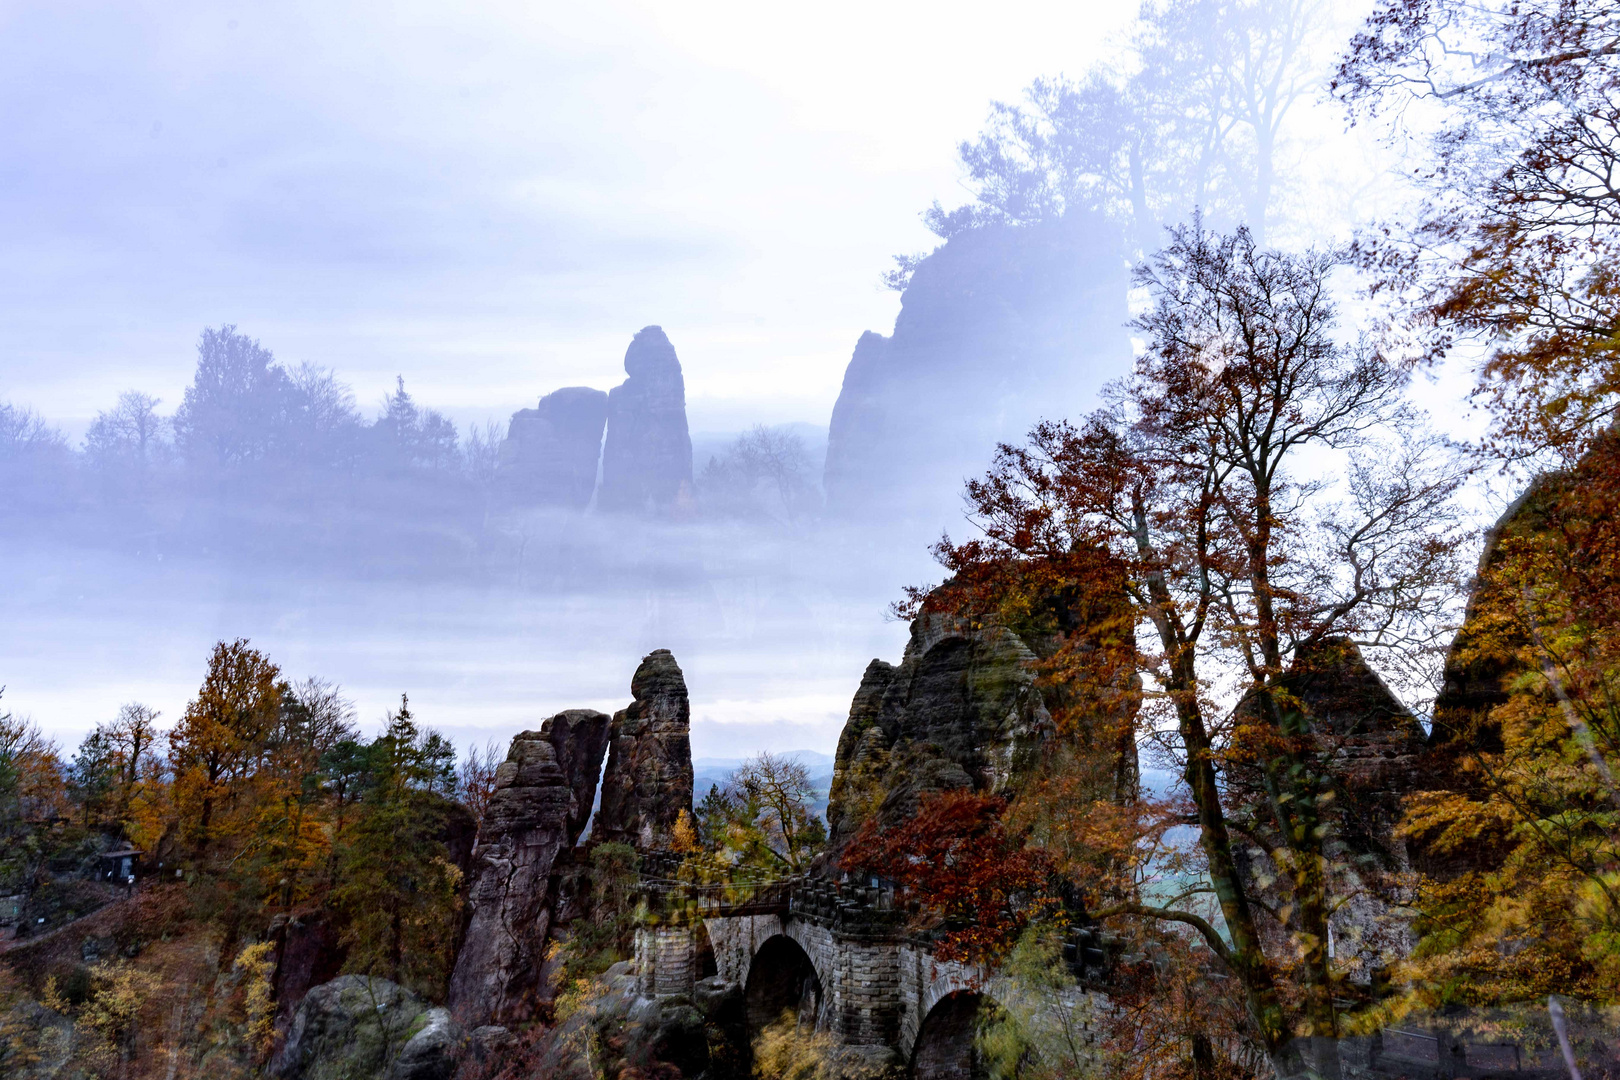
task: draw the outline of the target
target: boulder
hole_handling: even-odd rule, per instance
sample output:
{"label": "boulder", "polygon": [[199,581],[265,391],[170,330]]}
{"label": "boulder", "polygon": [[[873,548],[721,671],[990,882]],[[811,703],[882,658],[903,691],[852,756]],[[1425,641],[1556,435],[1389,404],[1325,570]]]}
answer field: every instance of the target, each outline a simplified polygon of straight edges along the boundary
{"label": "boulder", "polygon": [[691,442],[686,418],[683,373],[674,348],[659,326],[647,326],[636,334],[625,355],[624,366],[629,378],[609,393],[606,434],[602,456],[601,482],[596,504],[602,511],[665,515],[690,498],[693,474]]}
{"label": "boulder", "polygon": [[[281,1050],[271,1061],[270,1073],[285,1080],[369,1080],[383,1077],[396,1057],[427,1024],[419,1022],[430,1009],[415,994],[387,980],[357,975],[345,975],[310,990],[299,1007]],[[449,1074],[434,1075],[435,1080]]]}
{"label": "boulder", "polygon": [[464,1040],[462,1031],[444,1007],[426,1009],[412,1024],[412,1032],[395,1058],[389,1063],[383,1080],[448,1080],[453,1075]]}
{"label": "boulder", "polygon": [[560,854],[572,848],[590,813],[609,732],[609,717],[590,710],[568,710],[545,721],[539,731],[524,731],[513,740],[507,759],[497,770],[495,788],[478,833],[468,898],[468,922],[449,987],[449,1006],[456,1019],[467,1028],[531,1019],[546,993],[541,977],[548,934],[553,921],[553,872]]}
{"label": "boulder", "polygon": [[498,472],[503,493],[515,505],[554,507],[578,510],[587,508],[595,488],[604,430],[608,413],[608,394],[589,387],[566,387],[542,397],[536,408],[514,412],[499,451]]}
{"label": "boulder", "polygon": [[594,840],[629,843],[643,850],[668,848],[673,827],[682,810],[691,813],[694,777],[690,749],[690,704],[682,672],[670,652],[660,649],[645,656],[631,681],[633,702],[614,716],[607,762],[602,781],[601,807],[591,832]]}

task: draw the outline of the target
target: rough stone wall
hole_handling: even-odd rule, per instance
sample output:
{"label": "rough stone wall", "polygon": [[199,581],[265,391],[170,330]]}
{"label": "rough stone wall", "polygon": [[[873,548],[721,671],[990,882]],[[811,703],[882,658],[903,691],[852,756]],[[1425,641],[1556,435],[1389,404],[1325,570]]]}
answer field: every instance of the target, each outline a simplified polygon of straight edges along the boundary
{"label": "rough stone wall", "polygon": [[697,970],[695,933],[691,925],[677,924],[636,929],[632,967],[640,993],[648,996],[689,995],[693,992]]}
{"label": "rough stone wall", "polygon": [[614,716],[606,769],[603,775],[601,805],[591,835],[597,840],[628,843],[642,849],[668,848],[672,829],[682,810],[691,813],[694,780],[690,748],[690,709],[688,693],[681,670],[668,650],[656,650],[643,659],[631,682],[632,704]]}
{"label": "rough stone wall", "polygon": [[871,941],[852,938],[836,938],[833,942],[832,979],[830,990],[830,1011],[833,1026],[845,1044],[860,1046],[896,1046],[904,1007],[901,999],[900,946],[892,941]]}
{"label": "rough stone wall", "polygon": [[611,512],[667,513],[692,497],[692,450],[685,409],[683,374],[675,350],[659,326],[647,326],[636,334],[623,360],[628,379],[609,393],[607,428],[603,450],[601,483],[597,498],[598,509]]}
{"label": "rough stone wall", "polygon": [[524,731],[514,739],[505,762],[497,770],[494,791],[480,829],[473,857],[473,876],[468,895],[468,923],[450,983],[448,1003],[459,1021],[469,1027],[529,1019],[541,996],[545,945],[552,921],[551,875],[560,853],[572,847],[589,814],[609,730],[609,717],[589,710],[570,710],[546,720],[539,731]]}
{"label": "rough stone wall", "polygon": [[542,506],[584,510],[594,493],[608,409],[608,393],[587,387],[567,387],[542,397],[536,408],[520,410],[512,415],[507,436],[499,448],[498,473],[501,490],[512,503],[521,506]]}
{"label": "rough stone wall", "polygon": [[[950,993],[961,990],[981,992],[993,998],[1004,988],[1004,982],[979,967],[936,959],[925,945],[907,939],[870,939],[839,933],[810,920],[772,915],[706,919],[705,927],[714,950],[719,979],[736,986],[746,986],[752,961],[769,939],[784,935],[798,944],[810,959],[822,987],[823,1001],[818,1027],[835,1035],[846,1047],[890,1047],[909,1060],[929,1012]],[[1109,1007],[1106,996],[1075,986],[1069,1005],[1081,1007],[1083,1037],[1096,1038],[1101,1032],[1101,1016]],[[638,965],[660,956],[656,940],[638,938]]]}

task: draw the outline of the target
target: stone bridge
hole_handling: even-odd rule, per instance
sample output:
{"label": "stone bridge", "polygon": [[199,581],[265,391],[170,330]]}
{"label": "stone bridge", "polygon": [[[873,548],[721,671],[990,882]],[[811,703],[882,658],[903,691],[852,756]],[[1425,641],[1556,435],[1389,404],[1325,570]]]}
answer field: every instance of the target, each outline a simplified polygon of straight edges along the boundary
{"label": "stone bridge", "polygon": [[[634,967],[641,993],[650,997],[741,992],[749,1037],[789,1013],[861,1056],[904,1063],[919,1080],[969,1078],[977,1075],[972,1045],[980,1005],[997,998],[1002,982],[983,968],[937,958],[929,941],[907,931],[905,912],[894,908],[892,891],[879,886],[854,886],[817,878],[749,879],[730,872],[706,874],[698,864],[653,854],[644,857],[641,893],[648,915],[636,932]],[[1084,937],[1069,945],[1070,967],[1078,975],[1103,958]],[[1075,995],[1104,999],[1076,982]]]}

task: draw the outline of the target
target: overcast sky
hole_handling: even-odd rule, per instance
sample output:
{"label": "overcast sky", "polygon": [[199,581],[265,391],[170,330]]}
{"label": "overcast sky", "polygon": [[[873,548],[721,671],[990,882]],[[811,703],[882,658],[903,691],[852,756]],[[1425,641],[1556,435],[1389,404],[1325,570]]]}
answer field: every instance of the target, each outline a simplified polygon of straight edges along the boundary
{"label": "overcast sky", "polygon": [[979,129],[991,99],[1012,97],[1036,75],[1084,71],[1133,12],[1126,3],[655,3],[623,0],[589,3],[73,3],[0,4],[0,111],[6,125],[0,215],[9,255],[0,269],[0,399],[33,406],[74,431],[124,388],[145,388],[173,407],[189,378],[199,328],[233,321],[285,359],[334,366],[370,407],[400,373],[417,396],[464,419],[501,415],[562,384],[614,385],[633,330],[662,323],[683,358],[695,430],[734,429],[759,421],[826,420],[858,333],[891,326],[898,298],[875,284],[893,254],[932,246],[916,215],[932,200],[962,201],[953,145]]}

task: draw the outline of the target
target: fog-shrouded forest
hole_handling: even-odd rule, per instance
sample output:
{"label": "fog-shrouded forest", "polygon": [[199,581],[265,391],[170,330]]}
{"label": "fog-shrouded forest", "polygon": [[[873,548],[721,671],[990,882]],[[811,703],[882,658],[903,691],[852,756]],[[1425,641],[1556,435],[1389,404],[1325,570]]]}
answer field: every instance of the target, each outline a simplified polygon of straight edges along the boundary
{"label": "fog-shrouded forest", "polygon": [[[0,575],[0,1075],[28,1080],[1012,1080],[1586,1080],[1620,1076],[1620,573],[1616,255],[1620,248],[1620,10],[1598,0],[1148,0],[1130,10],[1018,11],[1028,31],[933,16],[889,44],[897,73],[859,74],[817,27],[733,12],[351,9],[232,15],[24,10],[8,25],[50,58],[19,52],[0,95],[20,107],[14,188],[20,250],[56,252],[0,311]],[[978,96],[941,177],[905,161],[966,84]],[[892,180],[911,200],[880,251],[869,243]],[[110,278],[133,233],[163,219],[165,241]],[[373,191],[354,199],[334,177],[374,150]],[[104,141],[107,169],[37,124]],[[212,159],[215,182],[157,183]],[[891,11],[846,15],[886,36]],[[907,78],[898,100],[850,96]],[[240,135],[208,143],[221,109]]]}

